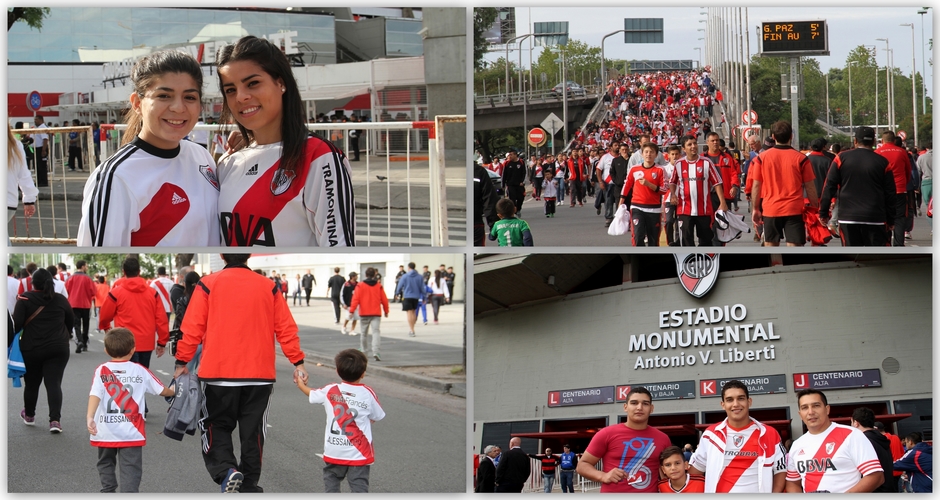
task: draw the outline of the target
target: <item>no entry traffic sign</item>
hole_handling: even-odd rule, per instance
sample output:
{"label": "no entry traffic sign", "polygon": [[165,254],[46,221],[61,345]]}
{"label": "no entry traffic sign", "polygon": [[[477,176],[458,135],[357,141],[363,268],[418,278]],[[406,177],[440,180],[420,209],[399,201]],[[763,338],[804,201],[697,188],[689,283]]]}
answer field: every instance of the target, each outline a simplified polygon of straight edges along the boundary
{"label": "no entry traffic sign", "polygon": [[539,127],[535,127],[529,131],[527,138],[530,145],[534,147],[539,147],[543,145],[547,140],[547,135],[545,131]]}
{"label": "no entry traffic sign", "polygon": [[906,132],[902,130],[897,133],[897,136],[900,137],[902,141],[905,140],[906,140]]}
{"label": "no entry traffic sign", "polygon": [[743,123],[750,125],[757,123],[758,117],[757,113],[753,110],[748,110],[743,112],[741,118]]}

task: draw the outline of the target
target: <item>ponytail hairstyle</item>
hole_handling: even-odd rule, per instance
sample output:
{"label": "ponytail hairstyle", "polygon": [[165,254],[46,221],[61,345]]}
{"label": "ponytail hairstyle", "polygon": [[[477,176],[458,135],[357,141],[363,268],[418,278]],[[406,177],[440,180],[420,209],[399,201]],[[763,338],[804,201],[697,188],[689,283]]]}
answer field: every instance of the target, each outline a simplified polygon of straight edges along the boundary
{"label": "ponytail hairstyle", "polygon": [[[305,121],[305,106],[288,60],[279,47],[265,39],[252,36],[245,36],[232,45],[227,45],[218,50],[217,59],[219,68],[229,63],[241,61],[251,61],[257,64],[276,81],[280,78],[286,90],[281,96],[282,102],[281,122],[282,154],[280,165],[285,171],[294,171],[302,161],[308,132]],[[219,123],[236,123],[247,144],[254,141],[254,134],[235,120],[227,101],[224,97]],[[219,88],[222,89],[221,75],[219,75]]]}
{"label": "ponytail hairstyle", "polygon": [[441,272],[439,269],[434,271],[434,279],[437,287],[440,288]]}
{"label": "ponytail hairstyle", "polygon": [[196,286],[200,279],[200,275],[194,271],[190,271],[184,278],[184,296],[190,297],[194,291]]}
{"label": "ponytail hairstyle", "polygon": [[[203,74],[200,64],[189,54],[174,50],[167,50],[153,53],[142,58],[135,65],[131,73],[131,79],[133,86],[133,92],[142,98],[154,83],[156,79],[168,73],[178,73],[187,74],[193,78],[199,91],[200,102],[203,95]],[[125,114],[124,121],[128,126],[123,134],[121,142],[122,146],[132,141],[142,130],[142,119],[132,105]]]}
{"label": "ponytail hairstyle", "polygon": [[16,146],[17,140],[14,136],[11,129],[8,124],[8,170],[12,170],[14,167],[14,158],[20,161],[25,161],[25,159],[21,154],[18,147]]}
{"label": "ponytail hairstyle", "polygon": [[41,292],[45,298],[52,299],[55,291],[53,278],[49,271],[43,268],[38,268],[32,275],[32,283],[35,289]]}

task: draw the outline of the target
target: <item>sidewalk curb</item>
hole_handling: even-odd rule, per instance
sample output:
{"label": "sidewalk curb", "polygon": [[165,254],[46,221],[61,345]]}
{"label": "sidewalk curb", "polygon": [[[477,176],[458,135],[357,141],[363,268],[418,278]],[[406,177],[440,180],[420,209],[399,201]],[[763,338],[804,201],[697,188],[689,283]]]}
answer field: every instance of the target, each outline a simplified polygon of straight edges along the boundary
{"label": "sidewalk curb", "polygon": [[[396,369],[373,365],[368,368],[368,372],[375,375],[411,384],[420,387],[443,393],[448,393],[457,397],[466,398],[466,391],[465,387],[459,387],[454,384],[438,380],[433,378],[401,371]],[[318,363],[324,366],[333,367],[333,358],[312,351],[304,350],[306,360],[310,362]]]}

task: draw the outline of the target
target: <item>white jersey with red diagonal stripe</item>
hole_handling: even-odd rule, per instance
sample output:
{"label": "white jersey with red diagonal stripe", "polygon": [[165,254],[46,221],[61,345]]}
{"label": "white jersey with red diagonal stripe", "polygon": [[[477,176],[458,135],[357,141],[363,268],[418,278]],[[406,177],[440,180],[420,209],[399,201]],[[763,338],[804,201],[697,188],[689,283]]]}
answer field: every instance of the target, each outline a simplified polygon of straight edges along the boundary
{"label": "white jersey with red diagonal stripe", "polygon": [[803,492],[825,491],[835,493],[844,493],[860,481],[861,477],[883,470],[873,447],[863,432],[855,428],[839,424],[833,422],[826,430],[819,434],[805,434],[792,443],[788,458],[787,481],[802,481]]}
{"label": "white jersey with red diagonal stripe", "polygon": [[316,137],[308,137],[303,158],[294,171],[281,170],[282,143],[253,145],[219,160],[219,173],[221,188],[219,207],[223,244],[227,246],[277,246],[310,247],[355,246],[355,211],[349,164],[344,154],[331,144]]}
{"label": "white jersey with red diagonal stripe", "polygon": [[368,465],[374,463],[374,450],[372,444],[371,422],[378,421],[385,417],[385,413],[372,389],[367,385],[343,382],[338,384],[330,384],[325,387],[310,391],[309,400],[310,404],[323,404],[327,417],[324,446],[324,461],[332,464],[356,466]]}
{"label": "white jersey with red diagonal stripe", "polygon": [[100,402],[95,412],[94,419],[98,434],[90,436],[91,445],[99,447],[120,447],[143,446],[146,442],[145,422],[140,410],[146,393],[159,394],[165,389],[163,383],[144,366],[128,361],[110,361],[99,366],[96,370],[89,395],[99,397]]}
{"label": "white jersey with red diagonal stripe", "polygon": [[743,429],[733,429],[726,420],[709,427],[703,434],[698,447],[688,463],[706,474],[706,493],[768,493],[772,491],[773,475],[786,471],[785,455],[778,431],[751,418],[751,424]]}
{"label": "white jersey with red diagonal stripe", "polygon": [[706,158],[699,156],[693,163],[684,157],[677,161],[669,183],[676,186],[676,194],[678,199],[677,214],[695,216],[711,216],[713,212],[710,199],[710,193],[714,186],[722,183],[721,176],[714,164]]}
{"label": "white jersey with red diagonal stripe", "polygon": [[158,148],[137,138],[122,147],[93,171],[86,182],[83,193],[82,212],[77,238],[77,246],[117,247],[140,246],[219,246],[218,215],[219,187],[214,160],[205,148],[189,141],[181,141],[178,148],[167,150]]}

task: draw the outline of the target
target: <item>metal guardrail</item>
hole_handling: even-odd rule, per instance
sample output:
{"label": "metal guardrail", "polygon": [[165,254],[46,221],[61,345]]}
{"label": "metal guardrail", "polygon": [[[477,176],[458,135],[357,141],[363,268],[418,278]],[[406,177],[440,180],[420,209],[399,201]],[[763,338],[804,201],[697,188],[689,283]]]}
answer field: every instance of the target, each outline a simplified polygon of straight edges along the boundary
{"label": "metal guardrail", "polygon": [[[559,102],[563,100],[562,94],[553,94],[551,89],[544,89],[522,92],[517,92],[493,94],[474,95],[474,101],[475,107],[484,107],[489,106],[494,107],[498,105],[520,105],[526,97],[529,103],[538,102]],[[576,98],[597,98],[604,94],[598,92],[597,86],[588,86],[583,89],[585,89],[585,96],[579,96],[569,93],[569,99]]]}

